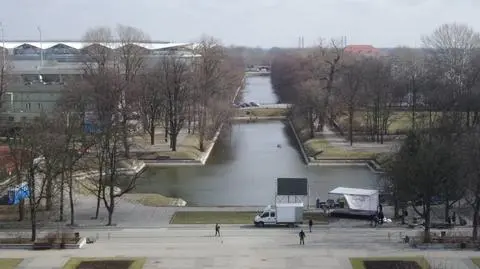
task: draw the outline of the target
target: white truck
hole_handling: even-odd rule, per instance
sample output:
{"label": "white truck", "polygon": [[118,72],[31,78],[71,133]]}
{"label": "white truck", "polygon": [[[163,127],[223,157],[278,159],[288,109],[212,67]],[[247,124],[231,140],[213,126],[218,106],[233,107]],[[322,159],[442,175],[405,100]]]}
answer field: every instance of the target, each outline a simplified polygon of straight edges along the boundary
{"label": "white truck", "polygon": [[293,227],[297,224],[301,224],[303,221],[304,206],[303,203],[280,203],[273,207],[270,205],[265,208],[262,212],[255,216],[254,222],[255,226],[259,227],[263,227],[266,225],[286,225],[289,227]]}

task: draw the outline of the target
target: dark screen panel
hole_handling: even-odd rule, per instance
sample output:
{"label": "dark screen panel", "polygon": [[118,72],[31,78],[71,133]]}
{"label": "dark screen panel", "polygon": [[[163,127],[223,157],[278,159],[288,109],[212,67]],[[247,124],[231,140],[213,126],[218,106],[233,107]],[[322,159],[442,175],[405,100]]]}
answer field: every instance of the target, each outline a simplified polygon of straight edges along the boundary
{"label": "dark screen panel", "polygon": [[308,182],[307,178],[277,178],[277,195],[285,195],[296,196],[294,195],[304,196],[308,195]]}

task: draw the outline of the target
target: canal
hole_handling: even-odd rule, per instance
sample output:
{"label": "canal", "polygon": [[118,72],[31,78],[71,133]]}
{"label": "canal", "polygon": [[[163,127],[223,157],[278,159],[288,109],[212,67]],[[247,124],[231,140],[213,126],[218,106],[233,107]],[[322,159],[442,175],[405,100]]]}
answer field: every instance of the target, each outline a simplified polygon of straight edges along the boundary
{"label": "canal", "polygon": [[[328,192],[337,186],[368,188],[377,186],[377,176],[366,167],[350,166],[307,166],[303,163],[293,134],[289,127],[280,121],[270,121],[257,123],[242,123],[234,124],[231,129],[225,132],[215,146],[206,166],[191,167],[148,168],[143,179],[137,182],[136,192],[143,193],[157,193],[172,197],[179,197],[187,201],[189,205],[204,206],[262,206],[273,203],[275,199],[276,177],[307,177],[309,182],[310,196],[309,204],[313,205],[317,196],[322,200],[328,199]],[[269,77],[252,77],[247,80],[247,85],[243,95],[245,101],[253,101],[261,103],[277,103],[277,98],[271,88]]]}

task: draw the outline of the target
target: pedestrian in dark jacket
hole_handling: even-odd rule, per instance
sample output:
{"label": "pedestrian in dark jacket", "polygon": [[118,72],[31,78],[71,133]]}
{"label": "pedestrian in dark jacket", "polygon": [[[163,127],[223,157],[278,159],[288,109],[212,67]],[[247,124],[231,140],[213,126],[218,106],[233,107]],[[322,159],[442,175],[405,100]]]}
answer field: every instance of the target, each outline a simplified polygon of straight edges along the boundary
{"label": "pedestrian in dark jacket", "polygon": [[309,231],[311,234],[312,230],[313,222],[311,218],[309,221]]}
{"label": "pedestrian in dark jacket", "polygon": [[215,225],[215,236],[220,236],[220,227],[218,223]]}
{"label": "pedestrian in dark jacket", "polygon": [[304,242],[305,234],[303,230],[304,229],[302,229],[299,234],[300,241],[300,245],[304,245],[305,244]]}

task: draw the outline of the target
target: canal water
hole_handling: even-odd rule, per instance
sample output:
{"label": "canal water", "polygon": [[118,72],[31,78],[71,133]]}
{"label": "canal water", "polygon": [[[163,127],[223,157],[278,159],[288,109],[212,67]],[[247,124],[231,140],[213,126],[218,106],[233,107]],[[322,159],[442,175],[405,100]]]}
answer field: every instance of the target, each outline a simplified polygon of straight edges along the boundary
{"label": "canal water", "polygon": [[[293,133],[287,125],[280,121],[266,121],[268,122],[234,124],[230,129],[225,131],[215,146],[206,166],[192,167],[148,168],[143,179],[137,182],[136,192],[143,193],[158,193],[166,196],[183,198],[189,205],[204,206],[264,206],[275,202],[276,181],[277,177],[308,177],[310,196],[309,203],[313,206],[317,197],[323,200],[328,199],[328,192],[338,186],[366,188],[376,187],[378,183],[377,176],[366,167],[350,166],[313,166],[307,167],[302,161]],[[271,88],[269,77],[252,77],[247,80],[247,85],[243,95],[245,101],[253,101],[261,103],[277,103],[277,98]]]}

